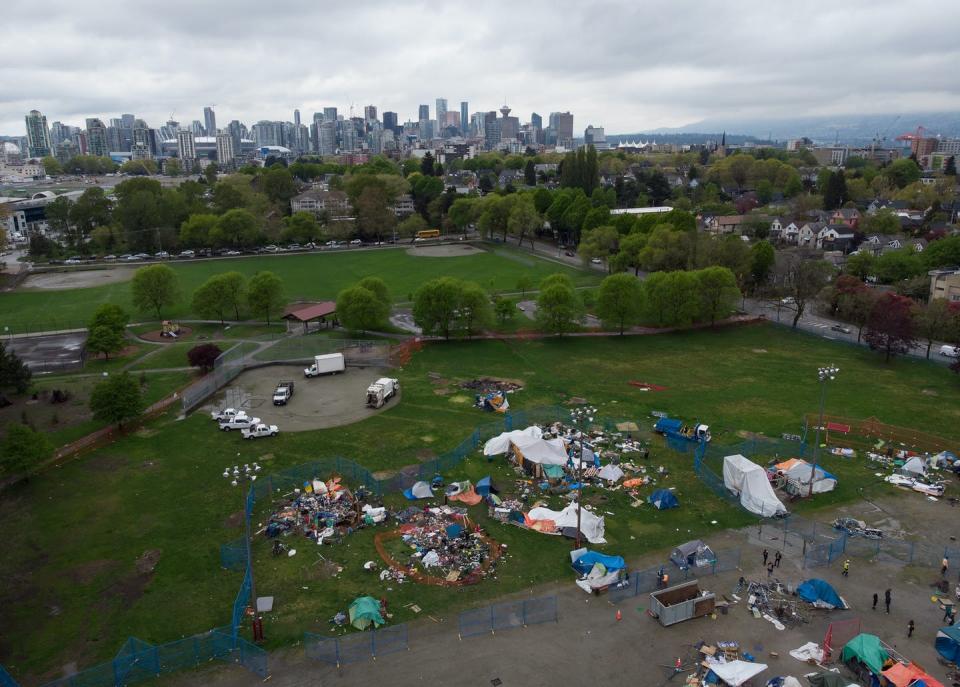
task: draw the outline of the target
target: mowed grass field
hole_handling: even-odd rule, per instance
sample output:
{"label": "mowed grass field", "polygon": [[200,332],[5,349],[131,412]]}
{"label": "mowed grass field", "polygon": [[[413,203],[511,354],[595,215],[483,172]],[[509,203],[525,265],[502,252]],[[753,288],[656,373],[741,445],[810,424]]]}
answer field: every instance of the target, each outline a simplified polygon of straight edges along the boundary
{"label": "mowed grass field", "polygon": [[[818,409],[817,366],[833,362],[841,369],[827,396],[827,412],[883,420],[960,439],[960,380],[943,367],[916,361],[896,361],[888,366],[869,351],[758,324],[715,331],[639,337],[430,344],[398,372],[404,395],[394,408],[358,424],[321,431],[283,434],[272,440],[244,442],[236,434],[224,435],[200,412],[178,422],[172,414],[107,447],[5,492],[0,499],[0,533],[6,554],[0,558],[0,602],[5,620],[0,626],[0,661],[29,684],[57,676],[63,664],[76,660],[82,668],[112,656],[130,634],[157,644],[227,623],[241,575],[219,568],[219,546],[240,536],[241,493],[220,476],[225,466],[259,460],[268,473],[322,457],[345,456],[377,471],[390,471],[454,448],[475,426],[497,419],[471,408],[472,393],[455,391],[456,381],[487,375],[521,380],[525,388],[510,398],[515,410],[561,403],[576,395],[599,407],[599,417],[634,420],[648,428],[652,409],[711,424],[717,444],[740,442],[742,431],[768,434],[799,433],[802,414]],[[329,633],[327,619],[361,593],[387,597],[396,624],[416,617],[404,605],[412,602],[434,615],[552,580],[569,580],[569,541],[488,521],[483,505],[471,508],[471,516],[509,548],[494,578],[466,590],[389,584],[362,570],[362,562],[378,559],[372,543],[374,530],[360,530],[339,546],[320,549],[305,540],[284,540],[299,552],[294,558],[272,558],[262,537],[254,544],[258,593],[276,596],[276,611],[265,621],[269,647],[288,645],[302,638],[302,631]],[[596,548],[630,558],[754,521],[746,513],[713,495],[693,476],[691,454],[677,454],[655,441],[650,466],[664,465],[672,473],[655,486],[676,486],[682,507],[666,512],[631,507],[624,493],[589,489],[585,500],[606,515],[608,545]],[[890,491],[862,461],[828,457],[825,465],[840,476],[841,486],[829,503]],[[514,474],[499,460],[489,463],[477,453],[445,477],[476,479],[488,473],[507,496],[515,492]],[[158,560],[154,572],[139,572],[136,561],[150,551]],[[667,386],[666,392],[643,392],[628,384],[631,379]],[[319,553],[344,569],[330,578],[317,563]],[[260,501],[254,524],[266,522],[270,504]],[[403,507],[402,496],[391,494],[386,502]],[[809,512],[828,501],[797,506]],[[554,509],[562,504],[555,496],[547,501]]]}
{"label": "mowed grass field", "polygon": [[[514,291],[519,276],[528,275],[536,282],[553,273],[561,272],[569,275],[579,285],[597,284],[602,275],[568,267],[509,248],[502,247],[493,252],[487,251],[452,257],[411,256],[404,248],[289,255],[271,255],[181,263],[167,262],[178,273],[182,295],[178,304],[164,313],[164,317],[177,318],[197,317],[189,310],[192,292],[214,274],[237,270],[248,277],[259,271],[273,271],[284,280],[286,299],[334,300],[340,290],[370,275],[384,279],[395,301],[407,301],[422,283],[438,276],[452,276],[504,291]],[[0,310],[3,314],[3,325],[10,327],[11,331],[52,329],[83,326],[98,306],[104,303],[115,303],[132,312],[130,285],[129,281],[95,287],[70,290],[26,289],[0,294]],[[155,313],[138,313],[134,316],[153,320]]]}

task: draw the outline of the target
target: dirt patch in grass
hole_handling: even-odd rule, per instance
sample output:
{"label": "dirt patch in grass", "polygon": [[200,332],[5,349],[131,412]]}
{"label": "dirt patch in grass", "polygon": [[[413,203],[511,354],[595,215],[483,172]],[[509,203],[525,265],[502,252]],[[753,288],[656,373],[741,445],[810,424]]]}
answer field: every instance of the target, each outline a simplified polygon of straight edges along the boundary
{"label": "dirt patch in grass", "polygon": [[922,389],[921,392],[923,395],[930,396],[937,396],[940,394],[936,391],[931,389]]}
{"label": "dirt patch in grass", "polygon": [[105,285],[131,280],[135,269],[131,267],[114,267],[114,268],[90,270],[77,270],[41,273],[29,276],[22,285],[21,289],[54,290],[71,290]]}
{"label": "dirt patch in grass", "polygon": [[157,434],[158,434],[158,430],[150,428],[141,428],[135,432],[135,435],[140,438],[149,438]]}
{"label": "dirt patch in grass", "polygon": [[434,459],[438,456],[435,452],[429,449],[421,449],[416,452],[416,458],[421,462],[426,462]]}
{"label": "dirt patch in grass", "polygon": [[525,384],[523,380],[492,377],[483,377],[459,382],[460,388],[474,391],[482,393],[488,393],[496,391],[501,391],[505,392],[522,390]]}
{"label": "dirt patch in grass", "polygon": [[243,523],[243,511],[238,511],[225,518],[223,526],[227,529],[235,529],[240,527]]}
{"label": "dirt patch in grass", "polygon": [[117,565],[117,561],[110,559],[96,559],[94,560],[80,563],[72,567],[67,573],[69,577],[77,583],[83,585],[92,583],[95,579],[111,570]]}
{"label": "dirt patch in grass", "polygon": [[141,574],[152,574],[156,567],[161,555],[161,550],[157,549],[151,549],[146,551],[137,559],[136,564],[137,571]]}
{"label": "dirt patch in grass", "polygon": [[440,396],[444,396],[449,395],[453,391],[450,389],[445,387],[443,388],[438,388],[433,390],[434,395]]}
{"label": "dirt patch in grass", "polygon": [[469,404],[473,402],[473,401],[470,397],[460,394],[452,396],[448,399],[450,403],[461,404]]}
{"label": "dirt patch in grass", "polygon": [[389,479],[396,475],[399,472],[395,470],[384,470],[380,471],[372,472],[372,477],[377,480],[380,481]]}

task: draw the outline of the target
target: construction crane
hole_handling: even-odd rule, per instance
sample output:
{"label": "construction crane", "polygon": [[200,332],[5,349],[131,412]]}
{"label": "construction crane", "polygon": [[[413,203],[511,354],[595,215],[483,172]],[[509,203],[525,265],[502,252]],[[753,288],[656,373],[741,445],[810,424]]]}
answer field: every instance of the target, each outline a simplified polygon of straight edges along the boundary
{"label": "construction crane", "polygon": [[929,137],[925,134],[929,131],[924,126],[918,125],[915,133],[913,132],[905,133],[897,137],[896,140],[907,141],[914,141],[923,139]]}
{"label": "construction crane", "polygon": [[892,127],[898,122],[902,115],[897,115],[887,126],[882,133],[878,129],[872,142],[871,149],[871,156],[873,156],[878,145],[883,144],[887,139],[887,134]]}

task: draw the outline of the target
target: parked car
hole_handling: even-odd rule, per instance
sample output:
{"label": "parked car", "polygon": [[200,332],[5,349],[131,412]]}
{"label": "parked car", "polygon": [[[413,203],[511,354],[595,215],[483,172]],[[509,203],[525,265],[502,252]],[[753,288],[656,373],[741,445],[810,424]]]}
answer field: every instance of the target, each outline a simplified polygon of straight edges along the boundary
{"label": "parked car", "polygon": [[795,305],[796,303],[795,299],[792,297],[786,297],[782,299],[781,298],[780,304],[783,305]]}
{"label": "parked car", "polygon": [[956,358],[960,358],[960,346],[942,345],[939,351],[940,355],[947,357]]}
{"label": "parked car", "polygon": [[105,255],[102,259],[106,261],[112,261],[117,260],[117,256],[112,254],[108,254],[110,255]]}
{"label": "parked car", "polygon": [[302,248],[300,244],[292,243],[292,244],[287,245],[286,250],[291,251],[295,251],[302,250]]}
{"label": "parked car", "polygon": [[82,264],[82,260],[78,258],[68,258],[64,263],[64,264],[69,265],[75,265]]}
{"label": "parked car", "polygon": [[250,417],[244,414],[239,416],[239,414],[231,419],[219,423],[220,430],[225,431],[229,431],[235,429],[243,430],[252,427],[261,422],[260,418],[254,417]]}
{"label": "parked car", "polygon": [[270,245],[265,246],[261,249],[265,252],[278,252],[279,248],[275,245],[270,244]]}
{"label": "parked car", "polygon": [[260,423],[255,425],[252,427],[241,430],[242,436],[245,439],[251,439],[270,436],[276,436],[279,432],[278,425],[268,425]]}
{"label": "parked car", "polygon": [[225,256],[237,256],[242,255],[240,251],[233,250],[229,250],[225,252],[222,254]]}
{"label": "parked car", "polygon": [[852,332],[851,328],[838,324],[836,324],[830,327],[830,330],[846,334],[850,334]]}
{"label": "parked car", "polygon": [[148,254],[144,253],[139,253],[135,255],[135,258],[141,260],[150,260],[151,258],[152,257]]}
{"label": "parked car", "polygon": [[313,242],[309,242],[304,245],[304,248],[309,250],[313,250],[317,248],[317,244]]}
{"label": "parked car", "polygon": [[119,257],[120,260],[124,260],[128,261],[136,258],[132,255],[128,254],[124,254]]}
{"label": "parked car", "polygon": [[353,246],[358,246],[362,245],[362,241],[359,239],[355,239],[350,241],[350,245]]}
{"label": "parked car", "polygon": [[181,252],[180,252],[178,257],[183,258],[192,258],[196,255],[194,251],[189,249]]}
{"label": "parked car", "polygon": [[232,408],[227,408],[216,411],[211,411],[211,418],[215,421],[221,422],[232,419],[238,416],[246,416],[245,410]]}
{"label": "parked car", "polygon": [[602,259],[598,257],[595,257],[591,259],[591,263],[594,264],[602,264]]}
{"label": "parked car", "polygon": [[159,259],[166,259],[170,257],[170,254],[166,251],[157,251],[159,252],[155,253],[155,257]]}

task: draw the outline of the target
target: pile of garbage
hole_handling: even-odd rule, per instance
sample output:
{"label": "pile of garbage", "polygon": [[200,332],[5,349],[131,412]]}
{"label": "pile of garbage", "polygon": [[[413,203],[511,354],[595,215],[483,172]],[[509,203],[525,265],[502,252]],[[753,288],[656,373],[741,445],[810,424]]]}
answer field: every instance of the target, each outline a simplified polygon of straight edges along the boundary
{"label": "pile of garbage", "polygon": [[366,504],[366,493],[362,488],[355,493],[342,484],[340,477],[334,477],[327,481],[315,479],[306,482],[271,515],[263,531],[268,538],[273,538],[295,534],[304,536],[318,544],[340,543],[343,537],[358,529],[383,523],[390,517],[385,507]]}
{"label": "pile of garbage", "polygon": [[491,378],[479,378],[460,382],[460,388],[467,390],[472,390],[482,394],[486,394],[494,392],[510,393],[524,389],[519,383],[509,381]]}
{"label": "pile of garbage", "polygon": [[436,508],[416,509],[410,508],[396,517],[402,523],[396,533],[409,552],[404,560],[400,554],[393,556],[394,561],[410,577],[422,582],[457,584],[474,584],[492,573],[499,554],[499,547],[471,525],[465,509],[441,506]]}

